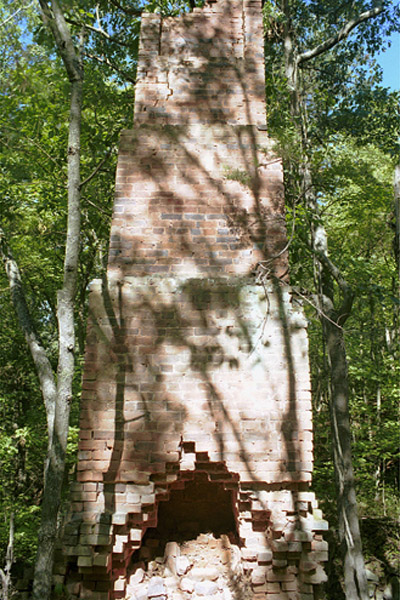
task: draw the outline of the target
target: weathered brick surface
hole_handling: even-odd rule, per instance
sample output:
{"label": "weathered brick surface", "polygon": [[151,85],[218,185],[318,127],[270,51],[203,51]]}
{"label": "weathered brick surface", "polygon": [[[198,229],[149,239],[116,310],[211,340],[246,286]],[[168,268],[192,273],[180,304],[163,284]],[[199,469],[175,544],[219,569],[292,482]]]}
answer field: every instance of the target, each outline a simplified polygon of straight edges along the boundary
{"label": "weathered brick surface", "polygon": [[[145,532],[160,525],[159,514],[167,514],[171,523],[180,492],[190,505],[190,489],[202,489],[198,480],[210,484],[202,501],[193,497],[194,520],[203,522],[213,510],[212,494],[229,500],[242,549],[241,564],[253,585],[254,599],[308,599],[325,577],[320,565],[328,556],[322,534],[327,528],[310,487],[313,458],[311,403],[306,326],[301,309],[294,304],[289,285],[281,165],[266,134],[261,2],[254,0],[218,0],[179,18],[161,19],[160,15],[143,15],[136,90],[134,131],[125,131],[121,137],[107,279],[92,283],[82,394],[77,481],[71,492],[71,517],[65,528],[63,548],[56,570],[57,582],[65,572],[67,589],[74,598],[123,598],[126,592],[131,554],[140,549],[142,560],[150,559],[150,547],[142,545]],[[270,278],[261,285],[256,278],[260,271]],[[220,518],[217,512],[209,517],[213,528]]]}
{"label": "weathered brick surface", "polygon": [[[310,384],[307,357],[307,341],[304,318],[300,310],[293,310],[289,290],[281,285],[278,291],[271,285],[261,288],[242,278],[179,280],[162,276],[127,279],[108,286],[104,295],[101,282],[93,282],[90,300],[91,316],[84,384],[88,375],[91,386],[82,391],[80,459],[78,467],[78,480],[87,480],[87,473],[101,472],[106,482],[131,481],[141,483],[153,473],[165,471],[166,465],[183,463],[188,470],[203,464],[199,454],[204,452],[207,462],[224,463],[230,472],[237,474],[242,482],[305,482],[311,480],[312,460]],[[86,483],[85,498],[90,502],[96,492]],[[182,443],[194,444],[195,452],[182,452]],[[118,325],[123,320],[123,329]]]}
{"label": "weathered brick surface", "polygon": [[135,123],[148,122],[149,118],[160,123],[179,124],[200,123],[211,124],[223,122],[236,125],[249,123],[265,125],[265,86],[263,44],[263,29],[259,2],[250,0],[218,0],[179,18],[162,19],[158,14],[144,15],[142,23],[135,102]]}
{"label": "weathered brick surface", "polygon": [[[281,163],[271,152],[271,144],[265,132],[252,125],[235,126],[227,124],[179,126],[163,126],[150,122],[122,135],[117,173],[117,189],[110,243],[109,276],[120,279],[128,276],[158,274],[180,277],[198,277],[230,275],[248,275],[259,263],[279,255],[286,245]],[[287,272],[287,256],[284,252],[268,266],[279,276]]]}

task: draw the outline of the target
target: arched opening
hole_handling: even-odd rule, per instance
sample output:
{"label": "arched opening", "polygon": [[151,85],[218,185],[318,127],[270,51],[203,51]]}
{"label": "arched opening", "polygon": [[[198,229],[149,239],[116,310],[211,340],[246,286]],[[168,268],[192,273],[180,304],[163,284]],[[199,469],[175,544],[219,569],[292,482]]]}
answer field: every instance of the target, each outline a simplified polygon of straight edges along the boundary
{"label": "arched opening", "polygon": [[171,541],[179,543],[195,539],[202,534],[211,534],[215,539],[225,534],[232,543],[238,543],[238,536],[235,516],[236,510],[236,497],[237,493],[235,489],[227,489],[222,481],[210,481],[208,472],[196,471],[181,474],[181,478],[169,486],[169,495],[157,504],[157,526],[148,528],[143,538],[141,546],[133,555],[131,563],[142,562],[147,563],[164,554],[166,544]]}
{"label": "arched opening", "polygon": [[216,482],[210,472],[203,471],[182,472],[177,481],[169,485],[169,493],[157,503],[157,527],[149,527],[142,540],[141,547],[133,553],[128,569],[127,578],[129,590],[136,591],[151,584],[155,581],[169,593],[176,589],[184,590],[184,586],[192,587],[195,592],[197,588],[216,592],[231,586],[233,574],[232,565],[240,563],[239,541],[236,522],[237,484],[232,482],[231,476],[227,473]]}

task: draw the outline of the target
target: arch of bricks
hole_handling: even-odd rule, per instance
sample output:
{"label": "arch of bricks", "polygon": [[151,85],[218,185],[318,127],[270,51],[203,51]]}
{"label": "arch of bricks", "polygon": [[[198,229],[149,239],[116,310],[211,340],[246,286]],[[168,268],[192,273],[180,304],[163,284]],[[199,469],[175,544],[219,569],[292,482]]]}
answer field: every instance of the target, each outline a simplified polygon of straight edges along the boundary
{"label": "arch of bricks", "polygon": [[[168,502],[171,492],[200,475],[230,491],[244,570],[251,580],[254,600],[314,600],[325,577],[322,565],[327,559],[327,544],[321,535],[327,528],[310,487],[313,458],[311,400],[305,317],[292,299],[288,278],[282,168],[267,137],[261,0],[217,0],[178,18],[163,18],[155,14],[143,14],[135,98],[134,130],[123,132],[120,147],[108,266],[105,279],[91,284],[80,424],[78,475],[71,494],[72,504],[56,566],[55,581],[64,584],[71,597],[99,600],[125,597],[129,564],[149,528],[157,526],[159,502]],[[270,277],[260,285],[254,275],[261,267]]]}

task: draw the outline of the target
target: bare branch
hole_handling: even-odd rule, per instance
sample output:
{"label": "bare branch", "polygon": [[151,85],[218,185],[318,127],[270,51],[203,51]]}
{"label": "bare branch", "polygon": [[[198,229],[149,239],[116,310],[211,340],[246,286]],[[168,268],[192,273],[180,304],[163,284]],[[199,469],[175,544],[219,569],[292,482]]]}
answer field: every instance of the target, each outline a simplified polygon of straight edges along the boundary
{"label": "bare branch", "polygon": [[32,356],[38,376],[46,405],[46,411],[48,422],[52,420],[54,413],[54,408],[53,404],[55,400],[56,388],[53,371],[49,360],[46,354],[43,346],[38,336],[29,310],[24,291],[20,271],[17,263],[6,241],[5,233],[0,227],[0,255],[3,262],[9,283],[11,297],[17,316],[19,324],[23,332]]}
{"label": "bare branch", "polygon": [[70,82],[82,80],[82,66],[78,55],[76,51],[65,19],[57,0],[51,0],[51,9],[47,0],[39,0],[44,22],[48,25],[52,32],[66,69]]}
{"label": "bare branch", "polygon": [[[320,308],[319,304],[321,304],[320,297],[316,298],[314,303],[305,295],[301,293],[297,287],[292,287],[292,292],[298,296],[310,305],[317,313],[321,317],[322,317],[331,323],[331,324],[340,329],[343,329],[343,327],[329,317],[327,313]],[[324,306],[329,303],[329,299],[325,296],[322,303]],[[313,294],[311,297],[315,297]]]}
{"label": "bare branch", "polygon": [[97,4],[95,9],[96,11],[96,17],[99,24],[100,25],[101,25],[101,21],[99,9],[99,5]]}
{"label": "bare branch", "polygon": [[304,52],[297,57],[296,61],[298,65],[310,60],[332,48],[342,40],[348,36],[353,29],[363,22],[380,14],[383,10],[383,6],[382,6],[363,12],[356,18],[349,21],[342,27],[336,35],[329,38],[329,39],[310,50]]}
{"label": "bare branch", "polygon": [[87,23],[82,23],[73,19],[69,17],[65,17],[65,21],[70,24],[74,25],[78,27],[82,27],[88,30],[101,35],[107,39],[109,39],[107,40],[113,39],[111,35],[106,32],[103,28],[98,28],[94,26]]}
{"label": "bare branch", "polygon": [[102,64],[104,64],[115,71],[120,74],[128,81],[135,85],[136,79],[132,78],[132,76],[128,73],[122,69],[118,67],[107,58],[105,57],[101,57],[85,52],[84,51],[83,55]]}
{"label": "bare branch", "polygon": [[121,39],[111,35],[107,32],[101,27],[101,28],[96,27],[87,23],[83,23],[70,18],[71,17],[65,17],[65,21],[70,24],[75,26],[80,27],[93,32],[104,37],[109,41],[114,42],[122,46],[126,46],[130,45]]}
{"label": "bare branch", "polygon": [[342,293],[343,297],[342,305],[340,307],[336,312],[337,316],[337,323],[341,322],[342,326],[350,315],[354,299],[354,293],[351,287],[344,278],[340,270],[330,259],[325,253],[315,248],[310,248],[321,264],[323,268],[327,270],[337,283]]}
{"label": "bare branch", "polygon": [[99,212],[106,217],[107,220],[109,220],[110,216],[111,215],[92,201],[88,199],[85,199],[85,203],[86,202],[92,206]]}
{"label": "bare branch", "polygon": [[80,189],[81,189],[90,181],[94,178],[108,159],[112,153],[115,147],[111,147],[103,158],[88,177],[80,183]]}
{"label": "bare branch", "polygon": [[25,6],[23,6],[18,9],[11,15],[7,18],[1,23],[0,22],[0,27],[4,26],[7,23],[11,20],[18,14],[22,11],[27,9],[34,4],[35,0],[32,0],[30,3]]}

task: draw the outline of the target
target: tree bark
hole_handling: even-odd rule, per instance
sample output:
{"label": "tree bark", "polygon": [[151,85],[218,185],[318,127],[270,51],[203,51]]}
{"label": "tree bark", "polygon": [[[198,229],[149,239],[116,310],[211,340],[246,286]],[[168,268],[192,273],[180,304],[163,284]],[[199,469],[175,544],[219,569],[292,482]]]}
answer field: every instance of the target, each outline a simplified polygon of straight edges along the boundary
{"label": "tree bark", "polygon": [[304,52],[298,56],[297,63],[299,65],[304,62],[314,58],[319,55],[324,53],[332,48],[349,35],[352,30],[365,21],[380,14],[384,10],[382,5],[362,13],[355,18],[349,21],[341,28],[337,34],[329,38],[312,49]]}
{"label": "tree bark", "polygon": [[58,351],[57,384],[53,428],[49,435],[49,442],[44,475],[44,490],[33,589],[33,600],[49,600],[51,592],[54,552],[57,538],[58,518],[65,467],[65,459],[69,426],[69,419],[75,363],[74,356],[75,343],[74,302],[78,270],[80,238],[80,140],[83,84],[83,71],[79,54],[76,50],[69,30],[57,0],[51,0],[51,6],[44,0],[40,0],[43,19],[52,32],[66,69],[71,85],[68,149],[68,201],[67,232],[64,265],[63,285],[57,295]]}
{"label": "tree bark", "polygon": [[336,324],[341,318],[333,309],[331,300],[325,297],[323,303],[323,313],[329,315],[330,321],[322,315],[321,319],[326,342],[330,369],[331,396],[330,409],[333,455],[337,493],[338,509],[339,535],[343,558],[344,581],[346,600],[369,600],[368,586],[362,549],[362,545],[357,506],[351,446],[351,431],[349,407],[348,373],[343,329]]}
{"label": "tree bark", "polygon": [[11,513],[10,517],[9,532],[9,539],[7,547],[5,561],[5,565],[4,570],[0,568],[0,572],[1,588],[2,593],[1,600],[8,600],[10,596],[11,575],[11,571],[12,565],[14,561],[14,513]]}
{"label": "tree bark", "polygon": [[[340,271],[329,258],[327,233],[323,223],[314,189],[309,154],[309,145],[307,125],[307,108],[302,99],[301,84],[298,68],[301,63],[311,59],[328,50],[345,38],[355,26],[379,13],[382,9],[378,9],[364,13],[343,27],[338,34],[308,52],[298,53],[293,31],[290,24],[290,8],[288,0],[282,0],[282,8],[286,22],[284,32],[285,72],[291,97],[291,109],[293,121],[298,130],[302,146],[302,160],[298,168],[301,184],[301,192],[310,217],[310,226],[311,249],[314,256],[319,315],[328,355],[331,393],[330,398],[330,409],[334,468],[337,487],[339,530],[339,538],[341,543],[343,558],[345,593],[347,600],[369,600],[368,586],[363,555],[357,507],[351,447],[351,432],[349,408],[349,390],[347,365],[343,326],[350,314],[353,302],[353,293]],[[336,284],[339,288],[342,299],[339,308],[334,307],[334,289]]]}
{"label": "tree bark", "polygon": [[54,425],[56,390],[56,386],[55,379],[51,364],[47,356],[44,348],[37,333],[32,319],[30,313],[24,292],[21,275],[18,265],[6,240],[4,232],[0,228],[0,253],[8,279],[11,295],[11,299],[21,328],[32,357],[38,377],[42,395],[46,410],[47,426],[49,437],[52,435]]}
{"label": "tree bark", "polygon": [[394,248],[394,252],[398,270],[399,281],[400,283],[400,164],[395,166],[394,181],[394,205],[395,225]]}
{"label": "tree bark", "polygon": [[56,377],[35,329],[24,293],[19,268],[6,242],[4,234],[0,229],[0,252],[8,278],[14,307],[35,365],[46,410],[48,437],[48,446],[44,469],[44,488],[32,596],[34,600],[48,600],[51,594],[54,554],[57,537],[59,512],[64,474],[70,410],[75,363],[74,356],[75,340],[74,303],[78,271],[80,236],[80,148],[83,76],[80,52],[76,50],[69,30],[57,0],[39,0],[43,21],[51,30],[66,70],[71,86],[67,159],[68,167],[68,194],[67,231],[64,261],[63,284],[57,295],[58,351],[58,364]]}
{"label": "tree bark", "polygon": [[41,513],[41,518],[33,588],[33,600],[46,600],[50,598],[55,547],[57,539],[58,518],[65,467],[65,459],[69,426],[69,417],[72,398],[72,385],[75,365],[74,354],[75,342],[74,319],[74,300],[77,276],[79,252],[80,217],[79,165],[80,161],[80,131],[82,88],[82,82],[76,80],[72,82],[68,154],[68,211],[67,240],[65,253],[63,286],[57,294],[58,349],[57,385],[53,431],[50,435],[44,475],[44,489]]}

